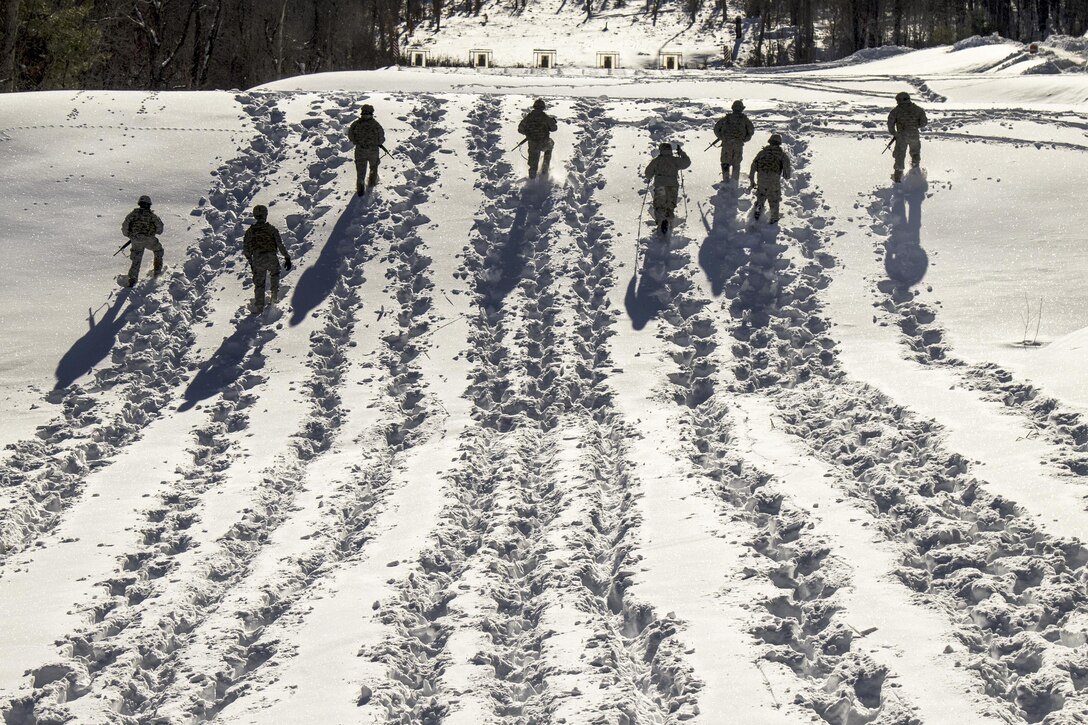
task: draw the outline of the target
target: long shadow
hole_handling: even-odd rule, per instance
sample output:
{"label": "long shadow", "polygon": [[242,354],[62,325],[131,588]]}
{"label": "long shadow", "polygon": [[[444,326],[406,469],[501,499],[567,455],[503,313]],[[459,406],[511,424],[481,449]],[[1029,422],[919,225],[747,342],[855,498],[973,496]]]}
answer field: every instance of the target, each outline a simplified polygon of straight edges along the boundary
{"label": "long shadow", "polygon": [[700,217],[707,234],[699,250],[698,259],[699,265],[704,270],[714,296],[722,295],[726,283],[747,260],[747,255],[743,246],[743,235],[737,227],[736,215],[739,197],[736,189],[732,187],[722,187],[712,199],[713,217],[709,222],[700,207]]}
{"label": "long shadow", "polygon": [[643,243],[644,247],[642,268],[629,282],[625,296],[625,307],[634,330],[643,330],[649,322],[666,308],[671,292],[667,283],[668,264],[670,253],[668,242],[662,240],[656,233]]}
{"label": "long shadow", "polygon": [[506,239],[498,240],[489,248],[484,263],[489,272],[482,277],[478,284],[478,291],[486,307],[496,309],[501,308],[506,296],[515,289],[521,280],[526,264],[527,251],[526,247],[532,233],[536,233],[542,207],[550,192],[550,184],[545,180],[527,184],[521,191],[512,224]]}
{"label": "long shadow", "polygon": [[885,270],[889,279],[900,286],[909,288],[921,282],[928,270],[928,255],[922,247],[920,237],[922,217],[922,207],[928,188],[928,182],[921,173],[912,170],[892,193],[889,223],[891,227],[889,238],[885,243]]}
{"label": "long shadow", "polygon": [[224,340],[219,348],[197,373],[187,387],[183,395],[183,402],[177,409],[182,412],[192,409],[195,405],[216,395],[241,378],[246,367],[254,367],[254,363],[261,364],[260,345],[255,349],[249,359],[251,364],[246,365],[247,355],[257,341],[261,327],[260,321],[251,317],[240,321],[238,328]]}
{"label": "long shadow", "polygon": [[340,264],[345,255],[345,250],[360,242],[351,231],[367,201],[366,197],[353,196],[334,226],[316,261],[301,274],[295,286],[291,302],[292,312],[289,325],[296,326],[306,318],[309,313],[323,302],[332,292],[340,275]]}
{"label": "long shadow", "polygon": [[88,310],[89,330],[73,344],[58,362],[55,372],[56,382],[53,390],[62,390],[87,373],[108,356],[116,342],[117,334],[127,321],[134,305],[129,303],[131,295],[129,289],[123,289],[118,294],[113,303],[101,318],[96,323],[94,310]]}

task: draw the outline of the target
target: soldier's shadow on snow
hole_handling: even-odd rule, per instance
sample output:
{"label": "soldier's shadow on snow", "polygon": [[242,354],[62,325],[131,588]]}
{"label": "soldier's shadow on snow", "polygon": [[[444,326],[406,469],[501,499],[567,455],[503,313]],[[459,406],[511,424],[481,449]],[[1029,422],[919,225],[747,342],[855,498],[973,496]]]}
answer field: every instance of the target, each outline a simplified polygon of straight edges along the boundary
{"label": "soldier's shadow on snow", "polygon": [[100,362],[108,356],[115,345],[118,332],[124,326],[133,307],[130,303],[131,294],[127,288],[119,292],[116,298],[102,316],[97,319],[95,310],[88,310],[88,318],[89,328],[60,359],[55,370],[56,383],[53,390],[60,390],[66,388],[79,378],[88,373]]}
{"label": "soldier's shadow on snow", "polygon": [[332,292],[340,276],[340,265],[345,255],[345,250],[360,242],[352,229],[360,212],[369,200],[353,195],[347,206],[334,226],[316,261],[300,275],[295,285],[291,301],[292,313],[288,324],[295,326],[302,322],[312,310],[319,306]]}
{"label": "soldier's shadow on snow", "polygon": [[704,270],[714,296],[722,296],[726,283],[746,261],[747,255],[743,245],[742,230],[738,228],[737,216],[738,206],[738,191],[732,187],[723,187],[711,200],[713,211],[712,219],[708,219],[702,207],[699,208],[700,218],[707,235],[698,253],[699,266]]}
{"label": "soldier's shadow on snow", "polygon": [[643,330],[646,325],[666,308],[671,292],[667,283],[669,251],[668,244],[655,235],[644,242],[640,242],[643,246],[641,269],[630,279],[625,296],[625,307],[634,330]]}
{"label": "soldier's shadow on snow", "polygon": [[922,282],[928,270],[928,256],[921,244],[922,205],[926,197],[928,183],[921,173],[912,171],[892,193],[889,218],[890,233],[885,245],[885,270],[889,279],[899,286],[910,287]]}
{"label": "soldier's shadow on snow", "polygon": [[263,359],[260,346],[254,347],[260,332],[260,322],[252,317],[241,321],[237,329],[225,339],[217,350],[201,368],[190,382],[183,395],[183,402],[177,409],[181,412],[188,411],[201,402],[217,395],[236,382],[240,380],[246,370],[260,366]]}
{"label": "soldier's shadow on snow", "polygon": [[515,289],[523,277],[529,252],[528,244],[535,241],[540,220],[542,206],[550,192],[547,183],[539,182],[526,184],[521,191],[510,230],[505,239],[496,240],[487,259],[489,271],[486,278],[484,294],[489,306],[500,307],[506,296]]}

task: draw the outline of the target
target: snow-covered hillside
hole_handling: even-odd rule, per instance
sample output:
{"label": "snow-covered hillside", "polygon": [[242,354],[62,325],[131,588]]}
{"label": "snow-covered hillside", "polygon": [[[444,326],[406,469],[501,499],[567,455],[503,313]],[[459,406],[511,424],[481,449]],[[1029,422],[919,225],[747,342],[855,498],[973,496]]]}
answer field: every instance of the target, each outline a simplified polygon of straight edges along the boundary
{"label": "snow-covered hillside", "polygon": [[[0,96],[5,268],[0,319],[4,454],[0,479],[0,707],[5,725],[60,723],[759,723],[1084,723],[1088,718],[1087,376],[1083,190],[1088,176],[1088,80],[1083,76],[992,73],[993,45],[904,54],[867,64],[774,73],[580,78],[399,70],[310,76],[243,93],[168,94],[62,93]],[[719,184],[710,128],[734,98],[744,98],[758,131],[746,159],[775,131],[796,163],[779,228],[750,223],[751,198]],[[256,203],[267,204],[295,261],[279,304],[254,317],[240,239]],[[696,160],[683,182],[682,222],[667,241],[649,234],[640,172],[662,140],[683,141]],[[165,220],[166,276],[122,290],[119,223],[144,192]],[[921,173],[893,188],[883,122],[897,91],[910,90],[929,113]],[[371,102],[395,152],[372,196],[357,199],[346,126]],[[515,125],[538,93],[561,121],[550,182],[527,184]]]}

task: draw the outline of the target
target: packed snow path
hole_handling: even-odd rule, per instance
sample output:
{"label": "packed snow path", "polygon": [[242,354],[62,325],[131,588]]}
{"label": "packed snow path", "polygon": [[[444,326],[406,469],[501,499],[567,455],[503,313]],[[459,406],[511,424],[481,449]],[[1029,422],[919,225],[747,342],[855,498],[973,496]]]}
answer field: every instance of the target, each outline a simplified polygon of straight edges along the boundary
{"label": "packed snow path", "polygon": [[[950,101],[929,81],[811,75],[738,79],[758,130],[747,159],[771,130],[781,133],[795,166],[779,227],[751,223],[751,199],[718,181],[717,150],[694,157],[673,233],[662,239],[646,225],[641,171],[660,140],[702,148],[724,103],[700,100],[551,98],[561,128],[549,178],[528,184],[513,128],[530,101],[516,85],[498,92],[250,92],[231,99],[239,116],[232,155],[207,161],[214,178],[176,217],[166,277],[117,293],[110,279],[73,278],[72,287],[108,301],[88,332],[39,369],[54,372],[31,414],[6,419],[0,528],[0,707],[5,723],[622,723],[1080,723],[1088,717],[1088,515],[1085,498],[1088,393],[1054,370],[1077,364],[1078,334],[1040,351],[1039,373],[1006,345],[981,342],[943,260],[958,255],[946,210],[969,211],[984,226],[1018,234],[1017,219],[992,222],[980,175],[999,193],[1044,179],[1030,158],[1061,170],[1052,193],[1088,178],[1084,106],[984,108]],[[252,289],[236,248],[254,203],[267,203],[296,262],[277,305],[254,317],[245,306]],[[892,188],[880,150],[884,103],[905,82],[916,88],[931,117],[923,171]],[[378,189],[357,198],[345,130],[364,101],[376,105],[397,157],[383,161]],[[1085,210],[1068,204],[1052,243],[1071,250],[1064,223],[1084,228]],[[1015,178],[999,178],[998,162],[1011,154],[1025,167]],[[1054,313],[1068,333],[1087,325],[1065,310]],[[62,321],[67,308],[53,304],[43,314]],[[8,122],[7,138],[36,132]]]}

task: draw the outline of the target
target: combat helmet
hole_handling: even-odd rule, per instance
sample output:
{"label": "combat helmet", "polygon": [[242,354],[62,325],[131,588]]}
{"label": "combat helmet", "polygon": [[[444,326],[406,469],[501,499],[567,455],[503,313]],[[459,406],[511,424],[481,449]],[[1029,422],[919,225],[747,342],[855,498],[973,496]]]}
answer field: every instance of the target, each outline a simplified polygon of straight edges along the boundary
{"label": "combat helmet", "polygon": [[769,138],[769,142],[771,145],[780,146],[782,143],[782,139],[781,135],[777,133],[772,133]]}
{"label": "combat helmet", "polygon": [[141,195],[138,200],[138,206],[144,208],[150,208],[152,204],[151,198],[147,195]]}
{"label": "combat helmet", "polygon": [[672,153],[672,144],[668,142],[663,142],[659,144],[659,152],[664,153]]}
{"label": "combat helmet", "polygon": [[732,103],[732,110],[735,112],[742,112],[745,108],[744,102],[738,99]]}
{"label": "combat helmet", "polygon": [[544,100],[537,98],[533,104],[533,108],[537,110],[543,110],[546,108],[546,104]]}
{"label": "combat helmet", "polygon": [[374,107],[370,104],[363,104],[360,110],[360,116],[374,116]]}
{"label": "combat helmet", "polygon": [[904,103],[910,101],[910,94],[904,91],[900,92],[895,95],[895,100],[900,103]]}
{"label": "combat helmet", "polygon": [[253,207],[252,213],[255,219],[259,221],[263,221],[267,219],[268,213],[268,208],[264,205],[257,205]]}

